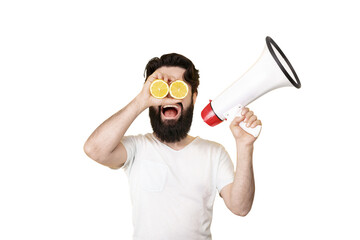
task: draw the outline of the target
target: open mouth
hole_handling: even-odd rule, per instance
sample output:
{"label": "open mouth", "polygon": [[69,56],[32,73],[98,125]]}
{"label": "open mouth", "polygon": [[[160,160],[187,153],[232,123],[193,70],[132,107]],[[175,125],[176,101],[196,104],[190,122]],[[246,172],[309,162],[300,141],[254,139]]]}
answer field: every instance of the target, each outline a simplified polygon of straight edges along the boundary
{"label": "open mouth", "polygon": [[182,105],[183,104],[179,103],[175,105],[165,105],[160,107],[161,113],[162,118],[166,120],[171,120],[178,119],[181,114],[182,109]]}

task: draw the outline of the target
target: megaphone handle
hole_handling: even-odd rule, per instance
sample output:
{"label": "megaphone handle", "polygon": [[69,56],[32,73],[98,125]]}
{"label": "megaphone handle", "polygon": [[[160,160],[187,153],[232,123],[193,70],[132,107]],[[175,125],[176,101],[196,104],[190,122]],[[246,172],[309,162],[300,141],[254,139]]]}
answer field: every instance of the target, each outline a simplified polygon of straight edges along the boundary
{"label": "megaphone handle", "polygon": [[[239,124],[242,129],[256,138],[257,137],[259,136],[262,126],[260,125],[256,126],[255,128],[247,127],[245,122],[241,121],[243,122],[239,122],[241,123]],[[235,115],[236,116],[242,116],[241,114],[242,110],[242,107],[240,107]]]}
{"label": "megaphone handle", "polygon": [[261,125],[256,126],[255,128],[247,127],[245,122],[241,121],[243,122],[239,122],[241,123],[239,124],[242,129],[256,138],[260,133],[261,129]]}
{"label": "megaphone handle", "polygon": [[[239,104],[228,110],[224,115],[226,120],[227,119],[232,119],[236,117],[240,117],[242,116],[241,114],[243,106]],[[261,129],[261,125],[256,126],[255,128],[247,127],[246,125],[243,121],[239,124],[242,129],[256,138],[260,133]]]}

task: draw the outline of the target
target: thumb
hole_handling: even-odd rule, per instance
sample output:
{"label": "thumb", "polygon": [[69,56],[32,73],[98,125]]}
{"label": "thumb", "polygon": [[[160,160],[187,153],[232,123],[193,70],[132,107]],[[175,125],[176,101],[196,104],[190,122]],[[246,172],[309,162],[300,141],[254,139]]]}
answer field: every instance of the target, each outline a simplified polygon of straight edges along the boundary
{"label": "thumb", "polygon": [[239,126],[240,122],[241,122],[246,118],[244,117],[246,116],[243,115],[235,117],[231,123],[231,125],[235,126]]}
{"label": "thumb", "polygon": [[170,98],[165,98],[163,99],[161,104],[164,105],[173,105],[181,102],[181,100]]}

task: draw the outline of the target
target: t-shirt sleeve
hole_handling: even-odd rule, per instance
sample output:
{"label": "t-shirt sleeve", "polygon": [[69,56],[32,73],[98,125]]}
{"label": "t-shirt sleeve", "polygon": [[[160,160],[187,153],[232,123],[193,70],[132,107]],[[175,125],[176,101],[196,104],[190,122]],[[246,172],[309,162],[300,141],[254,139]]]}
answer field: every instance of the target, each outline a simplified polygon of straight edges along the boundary
{"label": "t-shirt sleeve", "polygon": [[136,136],[124,136],[121,141],[125,148],[127,153],[127,158],[123,166],[122,165],[122,169],[126,172],[130,170],[133,164],[135,157],[137,145],[137,141],[138,141]]}
{"label": "t-shirt sleeve", "polygon": [[227,151],[221,145],[220,152],[220,156],[217,174],[216,185],[218,192],[220,196],[221,197],[220,193],[223,187],[233,182],[235,173],[234,172],[234,166],[232,161]]}

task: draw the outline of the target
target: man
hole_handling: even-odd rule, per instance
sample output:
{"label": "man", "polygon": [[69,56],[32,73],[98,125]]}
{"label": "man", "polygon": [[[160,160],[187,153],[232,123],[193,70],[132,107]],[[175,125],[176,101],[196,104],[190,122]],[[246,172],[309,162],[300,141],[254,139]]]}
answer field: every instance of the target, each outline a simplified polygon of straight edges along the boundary
{"label": "man", "polygon": [[[198,71],[190,60],[181,55],[173,53],[150,60],[146,67],[146,80],[142,90],[131,102],[100,125],[92,134],[84,145],[84,150],[88,156],[99,163],[114,169],[123,168],[128,177],[133,208],[134,239],[142,240],[147,239],[156,240],[160,239],[183,240],[190,240],[211,239],[210,224],[211,226],[213,205],[217,189],[230,211],[239,216],[245,216],[251,209],[255,190],[252,163],[253,143],[257,139],[248,134],[238,126],[241,121],[246,121],[248,126],[255,127],[262,122],[247,108],[243,109],[242,116],[234,119],[231,124],[230,128],[235,139],[237,150],[237,164],[235,174],[233,164],[228,154],[220,144],[188,135],[192,120],[194,105],[198,94],[199,76]],[[183,80],[188,84],[189,93],[184,99],[178,100],[168,97],[158,99],[151,96],[149,88],[154,79],[162,79],[169,83],[179,79]],[[149,113],[153,130],[152,134],[132,136],[124,136],[127,130],[137,116],[149,107]]]}

